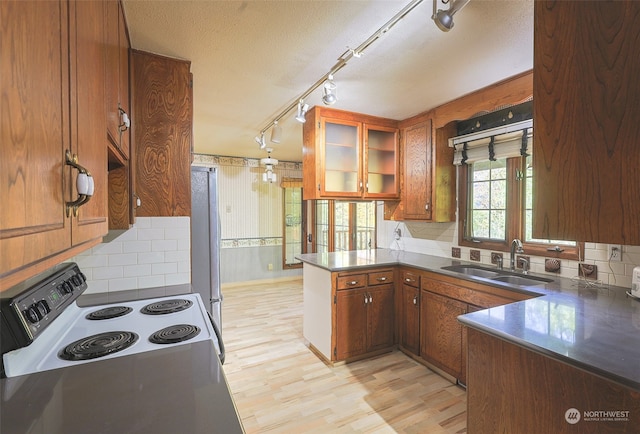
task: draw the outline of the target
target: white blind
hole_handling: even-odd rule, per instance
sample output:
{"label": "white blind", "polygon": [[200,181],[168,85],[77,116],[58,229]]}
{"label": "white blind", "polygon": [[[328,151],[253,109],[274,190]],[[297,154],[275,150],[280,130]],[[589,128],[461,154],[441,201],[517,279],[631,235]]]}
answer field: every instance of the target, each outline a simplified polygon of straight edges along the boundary
{"label": "white blind", "polygon": [[532,120],[527,120],[509,125],[456,137],[449,139],[449,146],[455,149],[453,164],[456,165],[469,164],[480,161],[495,160],[502,158],[506,158],[532,154],[533,124]]}

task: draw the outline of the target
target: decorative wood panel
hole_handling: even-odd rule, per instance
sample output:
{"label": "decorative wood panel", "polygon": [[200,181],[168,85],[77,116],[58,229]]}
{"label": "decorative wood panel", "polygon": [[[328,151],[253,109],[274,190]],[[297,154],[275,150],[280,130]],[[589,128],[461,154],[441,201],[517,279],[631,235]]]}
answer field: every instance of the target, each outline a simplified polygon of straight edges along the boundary
{"label": "decorative wood panel", "polygon": [[132,125],[135,138],[135,161],[136,181],[133,192],[140,197],[141,205],[136,211],[137,216],[190,216],[191,205],[190,171],[192,140],[192,77],[189,71],[190,62],[161,56],[134,50],[132,54],[134,121]]}
{"label": "decorative wood panel", "polygon": [[632,1],[611,2],[589,1],[572,2],[536,1],[534,9],[534,171],[534,198],[533,237],[548,239],[562,239],[632,245],[640,244],[640,200],[640,185],[636,177],[640,164],[640,149],[637,144],[640,133],[640,63],[637,59],[640,51],[640,2]]}

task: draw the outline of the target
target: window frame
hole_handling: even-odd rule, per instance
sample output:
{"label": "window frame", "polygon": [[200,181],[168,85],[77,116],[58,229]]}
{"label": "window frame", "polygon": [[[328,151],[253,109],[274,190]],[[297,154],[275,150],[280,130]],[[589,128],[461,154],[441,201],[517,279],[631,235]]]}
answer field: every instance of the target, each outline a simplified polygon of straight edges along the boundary
{"label": "window frame", "polygon": [[[328,217],[327,228],[328,233],[327,248],[327,252],[335,252],[335,233],[336,229],[335,224],[335,214],[336,202],[347,202],[349,207],[349,250],[354,250],[356,241],[357,223],[357,216],[356,207],[357,205],[355,201],[345,201],[330,199],[321,199],[310,201],[312,204],[312,217],[311,226],[313,230],[311,249],[313,253],[317,253],[317,234],[315,233],[317,226],[317,201],[326,201],[328,208],[327,219]],[[374,226],[372,243],[377,247],[377,224],[378,222],[377,213],[374,212]],[[371,202],[376,203],[373,199]]]}
{"label": "window frame", "polygon": [[584,243],[577,242],[575,246],[562,245],[563,252],[548,250],[550,246],[546,244],[534,243],[525,241],[525,188],[524,175],[517,180],[518,170],[522,174],[526,174],[526,157],[519,156],[507,158],[507,196],[506,237],[505,241],[500,241],[488,239],[472,239],[466,236],[466,222],[469,217],[469,180],[471,165],[464,164],[458,167],[458,244],[462,246],[494,251],[509,252],[511,241],[516,238],[522,240],[524,251],[523,256],[540,256],[550,258],[577,260],[584,257]]}

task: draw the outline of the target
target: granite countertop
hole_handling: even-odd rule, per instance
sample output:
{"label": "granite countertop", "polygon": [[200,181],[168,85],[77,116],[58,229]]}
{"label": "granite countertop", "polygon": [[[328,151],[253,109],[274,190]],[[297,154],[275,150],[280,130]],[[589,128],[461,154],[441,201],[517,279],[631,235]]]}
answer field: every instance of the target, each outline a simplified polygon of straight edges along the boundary
{"label": "granite countertop", "polygon": [[640,391],[640,301],[626,296],[627,288],[610,286],[602,288],[596,288],[570,279],[547,275],[531,275],[553,279],[553,282],[524,287],[515,287],[505,283],[467,276],[463,274],[440,269],[446,266],[465,264],[487,266],[482,264],[389,249],[298,255],[301,261],[333,272],[362,268],[401,265],[408,266],[458,278],[530,294],[534,297],[527,300],[463,315],[458,318],[464,325],[474,328],[625,386]]}
{"label": "granite countertop", "polygon": [[[0,432],[41,434],[100,433],[240,433],[244,432],[213,342],[206,340],[156,350],[10,378],[0,379]],[[133,291],[123,291],[110,294],[83,294],[77,301],[85,306],[191,293],[190,284]]]}

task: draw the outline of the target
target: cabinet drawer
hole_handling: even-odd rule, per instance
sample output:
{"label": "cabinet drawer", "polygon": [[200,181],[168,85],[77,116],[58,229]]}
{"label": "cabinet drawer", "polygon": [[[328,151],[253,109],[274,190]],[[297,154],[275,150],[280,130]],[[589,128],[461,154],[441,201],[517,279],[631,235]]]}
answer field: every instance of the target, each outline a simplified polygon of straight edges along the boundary
{"label": "cabinet drawer", "polygon": [[413,287],[419,287],[420,281],[420,277],[417,273],[409,271],[403,270],[402,273],[402,282],[407,285]]}
{"label": "cabinet drawer", "polygon": [[368,285],[371,286],[384,284],[393,283],[393,270],[387,270],[379,272],[373,272],[368,274]]}
{"label": "cabinet drawer", "polygon": [[366,286],[367,280],[365,274],[356,274],[352,275],[342,276],[337,278],[337,290],[349,289],[353,288],[357,288]]}

